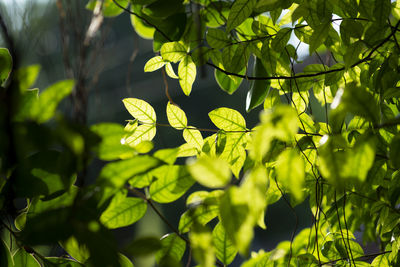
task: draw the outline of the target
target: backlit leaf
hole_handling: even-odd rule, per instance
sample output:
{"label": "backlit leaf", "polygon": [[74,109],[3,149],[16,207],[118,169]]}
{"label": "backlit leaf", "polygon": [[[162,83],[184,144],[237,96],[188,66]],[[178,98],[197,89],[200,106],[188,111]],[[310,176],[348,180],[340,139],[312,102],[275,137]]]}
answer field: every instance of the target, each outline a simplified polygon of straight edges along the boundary
{"label": "backlit leaf", "polygon": [[213,158],[206,156],[198,158],[195,162],[191,161],[188,166],[189,171],[195,180],[204,186],[211,188],[217,188],[226,186],[230,182],[231,178],[231,172],[228,164],[224,160],[217,158]]}
{"label": "backlit leaf", "polygon": [[224,48],[226,46],[230,44],[230,41],[228,37],[225,32],[219,29],[209,28],[207,31],[206,39],[208,44],[213,48],[218,49]]}
{"label": "backlit leaf", "polygon": [[157,263],[159,264],[165,260],[168,260],[168,258],[173,258],[177,263],[181,260],[186,249],[186,242],[179,237],[176,233],[171,233],[166,235],[161,238],[161,248],[155,255]]}
{"label": "backlit leaf", "polygon": [[163,67],[166,63],[161,56],[156,56],[147,61],[144,67],[144,71],[147,72],[152,72]]}
{"label": "backlit leaf", "polygon": [[171,126],[177,129],[182,129],[186,128],[187,124],[187,118],[185,112],[176,105],[169,102],[168,102],[166,111],[168,120]]}
{"label": "backlit leaf", "polygon": [[162,59],[163,59],[170,62],[176,63],[181,60],[186,56],[186,48],[181,43],[177,42],[170,42],[163,44],[160,51]]}
{"label": "backlit leaf", "polygon": [[31,113],[32,118],[36,119],[38,122],[43,123],[49,120],[53,117],[59,102],[72,92],[74,85],[75,84],[73,80],[63,80],[52,85],[45,89],[39,96],[39,101],[35,102],[32,108]]}
{"label": "backlit leaf", "polygon": [[0,48],[0,85],[5,82],[9,75],[12,69],[12,64],[13,64],[11,56],[7,48]]}
{"label": "backlit leaf", "polygon": [[147,207],[145,200],[138,198],[116,195],[112,200],[110,204],[105,211],[101,214],[100,221],[108,228],[113,229],[122,227],[130,225],[139,220],[146,213]]}
{"label": "backlit leaf", "polygon": [[220,129],[227,131],[245,131],[247,130],[246,126],[246,122],[242,115],[237,111],[229,108],[219,108],[212,111],[208,114],[212,122]]}
{"label": "backlit leaf", "polygon": [[127,144],[131,146],[134,147],[145,141],[151,141],[154,137],[156,133],[156,128],[155,124],[151,125],[144,124],[137,127],[137,128],[132,134],[125,138],[126,145]]}
{"label": "backlit leaf", "polygon": [[302,189],[304,185],[305,177],[305,171],[304,173],[305,164],[303,160],[300,156],[296,150],[290,149],[292,150],[287,150],[281,153],[278,158],[276,168],[278,181],[283,185],[285,189],[289,190],[294,197],[298,200],[302,200],[303,193]]}
{"label": "backlit leaf", "polygon": [[189,127],[184,129],[183,133],[183,137],[188,144],[200,151],[203,145],[203,138],[199,130],[196,129],[189,126]]}
{"label": "backlit leaf", "polygon": [[129,113],[135,118],[141,121],[139,122],[152,124],[156,122],[156,115],[154,110],[152,106],[143,100],[135,98],[126,98],[122,100],[124,104]]}
{"label": "backlit leaf", "polygon": [[193,61],[191,57],[189,55],[184,57],[182,61],[179,63],[178,70],[179,82],[182,89],[185,95],[189,95],[192,89],[192,86],[195,80],[196,76],[196,66]]}
{"label": "backlit leaf", "polygon": [[174,79],[179,79],[179,78],[175,73],[171,63],[167,63],[165,66],[165,70],[168,76]]}
{"label": "backlit leaf", "polygon": [[227,23],[227,30],[228,32],[232,30],[238,26],[246,19],[250,16],[257,2],[256,0],[238,0],[233,3],[233,4],[230,10]]}
{"label": "backlit leaf", "polygon": [[212,233],[213,237],[213,243],[215,247],[216,251],[216,257],[225,265],[227,265],[231,263],[234,259],[237,253],[237,250],[234,245],[232,241],[229,239],[223,226],[220,222],[215,227]]}
{"label": "backlit leaf", "polygon": [[172,165],[166,165],[159,168],[152,173],[158,179],[151,184],[149,192],[152,199],[157,202],[162,203],[167,203],[175,201],[183,195],[195,182],[190,175],[185,166]]}
{"label": "backlit leaf", "polygon": [[13,255],[14,266],[34,267],[39,267],[41,266],[37,260],[30,254],[27,252],[22,248],[21,248]]}

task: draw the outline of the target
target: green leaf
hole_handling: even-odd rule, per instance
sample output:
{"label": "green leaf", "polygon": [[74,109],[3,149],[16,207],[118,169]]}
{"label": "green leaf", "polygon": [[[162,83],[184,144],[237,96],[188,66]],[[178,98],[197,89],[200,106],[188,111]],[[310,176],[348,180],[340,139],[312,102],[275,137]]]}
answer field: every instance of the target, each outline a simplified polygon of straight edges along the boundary
{"label": "green leaf", "polygon": [[199,264],[200,266],[209,267],[213,267],[215,262],[215,255],[214,248],[212,242],[212,235],[208,228],[200,225],[195,225],[194,229],[189,233],[189,238],[194,258]]}
{"label": "green leaf", "polygon": [[187,54],[185,46],[178,42],[170,42],[163,44],[160,51],[162,58],[166,61],[176,63],[183,59]]}
{"label": "green leaf", "polygon": [[140,144],[143,142],[150,141],[153,139],[156,133],[156,128],[155,124],[149,125],[144,124],[137,127],[133,133],[125,138],[125,143],[135,148]]}
{"label": "green leaf", "polygon": [[175,233],[171,233],[166,235],[161,238],[161,249],[157,252],[155,256],[156,258],[156,262],[159,264],[171,258],[177,262],[179,262],[182,258],[186,249],[186,242],[180,237]]}
{"label": "green leaf", "polygon": [[147,156],[137,156],[131,159],[123,160],[115,162],[108,163],[102,170],[99,177],[99,182],[104,183],[115,188],[121,188],[128,180],[136,175],[142,174],[147,172],[161,165],[161,163],[158,159],[145,155]]}
{"label": "green leaf", "polygon": [[[155,32],[155,28],[147,25],[146,23],[136,16],[132,14],[130,16],[132,25],[137,34],[142,38],[152,40]],[[135,9],[133,5],[131,9],[133,11],[135,11]]]}
{"label": "green leaf", "polygon": [[83,267],[83,265],[71,259],[62,258],[58,257],[46,257],[44,263],[43,267],[51,267],[55,266],[60,267]]}
{"label": "green leaf", "polygon": [[204,143],[203,138],[199,130],[193,128],[189,126],[189,127],[184,129],[183,133],[183,137],[188,144],[195,148],[199,151],[201,151],[203,144]]}
{"label": "green leaf", "polygon": [[312,34],[310,38],[309,48],[309,52],[310,54],[312,53],[319,47],[323,44],[328,36],[329,32],[329,30],[331,27],[331,23],[329,20],[329,22],[321,24],[314,28],[314,32]]}
{"label": "green leaf", "polygon": [[149,192],[152,200],[161,203],[167,203],[172,202],[176,200],[182,196],[195,182],[190,175],[185,166],[171,165],[166,165],[159,168],[152,172],[157,179],[156,181],[151,184]]}
{"label": "green leaf", "polygon": [[277,160],[277,164],[276,168],[278,181],[288,190],[289,190],[296,200],[302,200],[303,196],[303,190],[305,179],[305,163],[296,150],[291,149],[285,151],[280,154]]}
{"label": "green leaf", "polygon": [[59,102],[71,93],[75,84],[73,80],[65,80],[56,83],[50,86],[43,91],[39,96],[39,100],[33,104],[31,112],[31,117],[37,120],[39,123],[43,123],[49,120],[53,117]]}
{"label": "green leaf", "polygon": [[[242,78],[234,76],[229,76],[225,74],[217,69],[215,69],[214,74],[216,80],[218,84],[221,89],[229,94],[233,94],[239,87],[241,84],[243,80]],[[244,71],[243,71],[238,74],[244,74]]]}
{"label": "green leaf", "polygon": [[[113,0],[104,0],[102,8],[102,12],[105,17],[112,17],[117,16],[124,12],[124,10],[122,9],[113,2]],[[88,4],[87,3],[86,8],[90,10],[94,10],[97,4],[101,4],[103,2],[99,0],[90,0]],[[115,0],[119,3],[118,4],[125,8],[127,8],[129,4],[129,0]]]}
{"label": "green leaf", "polygon": [[291,28],[283,28],[276,34],[274,39],[272,39],[271,46],[274,50],[274,51],[279,52],[283,51],[287,44],[290,38],[292,30]]}
{"label": "green leaf", "polygon": [[155,237],[142,237],[140,238],[135,240],[124,249],[126,253],[131,255],[135,257],[146,256],[154,253],[160,249],[163,248],[159,239]]}
{"label": "green leaf", "polygon": [[73,236],[61,243],[62,246],[69,255],[76,260],[81,263],[84,263],[90,256],[90,254],[88,248],[84,245],[78,243],[77,239]]}
{"label": "green leaf", "polygon": [[179,79],[179,78],[175,73],[173,69],[172,64],[168,62],[165,66],[165,68],[167,75],[171,78],[175,79]]}
{"label": "green leaf", "polygon": [[168,101],[167,107],[167,111],[166,109],[167,115],[168,120],[170,124],[170,125],[176,129],[183,129],[187,127],[187,118],[185,112],[176,105],[169,102]]}
{"label": "green leaf", "polygon": [[209,28],[207,31],[206,39],[208,44],[210,45],[210,47],[217,49],[221,49],[225,47],[230,44],[230,41],[226,33],[223,31],[219,29]]}
{"label": "green leaf", "polygon": [[275,88],[270,88],[270,89],[268,93],[264,102],[263,108],[266,110],[272,109],[281,103],[280,95],[279,94],[278,90],[274,89]]}
{"label": "green leaf", "polygon": [[1,239],[0,240],[0,259],[1,259],[0,263],[0,267],[13,267],[14,265],[13,259],[11,255],[11,253],[8,247],[5,242]]}
{"label": "green leaf", "polygon": [[345,54],[343,58],[344,60],[346,69],[350,68],[351,67],[357,62],[360,60],[360,53],[363,51],[364,45],[361,41],[357,41],[357,42],[352,43],[347,49]]}
{"label": "green leaf", "polygon": [[229,265],[234,259],[237,253],[237,249],[235,247],[233,243],[229,238],[222,224],[223,223],[218,223],[215,227],[212,233],[213,239],[213,243],[215,247],[216,251],[216,257],[225,265]]}
{"label": "green leaf", "polygon": [[98,147],[98,155],[99,159],[106,160],[113,160],[131,156],[134,155],[134,151],[131,147],[121,144],[126,133],[121,125],[117,124],[109,123],[99,123],[91,126],[91,130],[102,138],[101,142]]}
{"label": "green leaf", "polygon": [[188,166],[189,171],[193,178],[202,185],[211,188],[218,188],[226,186],[230,182],[231,178],[231,172],[228,164],[223,160],[218,158],[214,158],[206,156],[202,156],[195,161],[191,161]]}
{"label": "green leaf", "polygon": [[221,221],[229,237],[233,242],[240,253],[246,255],[248,251],[250,243],[253,238],[253,227],[255,222],[249,212],[249,207],[247,201],[243,196],[243,191],[239,188],[235,186],[231,186],[225,193],[221,198],[219,207],[220,211]]}
{"label": "green leaf", "polygon": [[23,67],[19,68],[15,73],[15,78],[18,82],[19,87],[23,90],[31,88],[31,87],[36,81],[39,74],[41,68],[40,65],[29,65],[31,66]]}
{"label": "green leaf", "polygon": [[23,249],[21,248],[14,254],[13,258],[14,262],[14,266],[34,267],[39,267],[41,266],[37,260],[30,254]]}
{"label": "green leaf", "polygon": [[192,89],[192,86],[195,80],[196,76],[196,66],[193,61],[191,57],[192,56],[186,55],[179,64],[178,66],[178,70],[179,82],[182,89],[185,95],[189,96],[190,93]]}
{"label": "green leaf", "polygon": [[144,71],[147,72],[152,72],[159,69],[163,67],[166,63],[161,56],[156,56],[147,61],[144,67]]}
{"label": "green leaf", "polygon": [[134,223],[144,216],[146,212],[147,208],[147,203],[143,199],[131,197],[127,197],[121,194],[115,195],[110,204],[107,208],[102,214],[100,218],[100,222],[104,224],[107,228],[112,229],[118,228],[130,225]]}
{"label": "green leaf", "polygon": [[0,85],[4,83],[8,78],[10,73],[11,73],[12,67],[13,62],[12,61],[11,55],[8,50],[9,49],[4,48],[0,48]]}
{"label": "green leaf", "polygon": [[199,205],[183,213],[180,219],[178,228],[181,233],[185,233],[192,229],[193,224],[200,223],[198,224],[204,225],[206,224],[216,217],[219,213],[219,209],[217,205]]}
{"label": "green leaf", "polygon": [[[248,112],[263,103],[270,89],[270,81],[268,80],[253,80],[251,83],[250,88],[247,94],[246,101],[246,111]],[[261,60],[257,57],[255,60],[253,73],[255,77],[268,77],[269,75],[263,65]]]}
{"label": "green leaf", "polygon": [[126,98],[122,100],[124,104],[129,113],[135,118],[141,121],[139,122],[152,124],[156,122],[156,115],[154,110],[152,106],[143,100],[135,98]]}
{"label": "green leaf", "polygon": [[208,114],[212,122],[220,129],[226,131],[245,131],[247,130],[246,126],[246,122],[242,115],[237,111],[229,108],[227,108],[221,107],[223,108],[219,108],[212,111]]}
{"label": "green leaf", "polygon": [[153,156],[161,160],[170,165],[174,164],[175,161],[179,154],[179,148],[169,148],[165,149],[161,149],[155,152]]}
{"label": "green leaf", "polygon": [[[243,132],[241,133],[229,133],[225,135],[225,142],[223,150],[219,157],[229,163],[231,169],[234,175],[238,178],[246,158],[246,153],[245,148],[247,140],[247,133]],[[217,138],[221,139],[223,133]]]}
{"label": "green leaf", "polygon": [[[339,97],[339,101],[343,106],[344,112],[350,112],[354,114],[365,118],[370,121],[374,123],[379,123],[379,113],[380,115],[378,104],[376,100],[372,94],[363,87],[358,87],[355,83],[347,84],[342,97]],[[339,105],[339,111],[340,109],[340,104]]]}
{"label": "green leaf", "polygon": [[230,10],[227,22],[227,30],[228,32],[232,30],[238,26],[248,18],[251,14],[257,2],[256,0],[238,0],[233,3],[233,4]]}

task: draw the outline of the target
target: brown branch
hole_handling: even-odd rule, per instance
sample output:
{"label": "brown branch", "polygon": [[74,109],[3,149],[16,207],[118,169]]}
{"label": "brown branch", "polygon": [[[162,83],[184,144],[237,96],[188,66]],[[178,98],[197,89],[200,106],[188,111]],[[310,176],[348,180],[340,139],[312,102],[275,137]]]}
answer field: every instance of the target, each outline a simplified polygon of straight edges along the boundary
{"label": "brown branch", "polygon": [[174,103],[169,93],[169,88],[167,78],[165,73],[165,69],[163,67],[162,69],[162,75],[165,88],[165,93],[168,99],[171,104],[175,104]]}
{"label": "brown branch", "polygon": [[[360,257],[355,258],[354,260],[363,260],[382,255],[393,252],[391,251],[385,251],[381,252],[369,254],[364,255]],[[348,258],[339,258],[341,259],[337,259],[326,262],[320,262],[321,265],[330,265],[334,264],[339,261],[347,261],[350,259]]]}

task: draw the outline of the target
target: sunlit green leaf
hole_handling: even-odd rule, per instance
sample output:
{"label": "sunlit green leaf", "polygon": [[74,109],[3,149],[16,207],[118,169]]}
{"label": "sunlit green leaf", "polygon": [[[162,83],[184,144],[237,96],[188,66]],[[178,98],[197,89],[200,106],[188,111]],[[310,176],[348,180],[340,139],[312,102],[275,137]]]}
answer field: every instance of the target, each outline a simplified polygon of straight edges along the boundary
{"label": "sunlit green leaf", "polygon": [[245,131],[247,130],[246,126],[246,122],[242,115],[237,111],[229,108],[219,108],[212,111],[208,114],[212,122],[220,129],[227,131]]}
{"label": "sunlit green leaf", "polygon": [[233,242],[239,251],[239,252],[243,254],[247,254],[249,249],[250,243],[253,238],[253,227],[255,223],[254,219],[249,213],[249,207],[247,202],[245,198],[243,198],[243,193],[241,189],[235,186],[231,186],[225,193],[221,199],[220,208],[221,221],[229,237]]}
{"label": "sunlit green leaf", "polygon": [[196,225],[196,226],[189,234],[190,243],[193,251],[193,255],[196,261],[199,262],[200,266],[209,267],[213,267],[215,262],[215,254],[212,235],[208,228],[200,225]]}
{"label": "sunlit green leaf", "polygon": [[238,26],[246,19],[250,16],[257,2],[258,1],[252,0],[239,0],[234,2],[230,10],[227,23],[227,30],[228,32],[232,30]]}
{"label": "sunlit green leaf", "polygon": [[302,189],[304,185],[305,175],[304,171],[305,163],[296,150],[286,150],[279,155],[277,162],[277,168],[276,166],[278,180],[286,189],[290,191],[297,200],[301,200],[303,195]]}
{"label": "sunlit green leaf", "polygon": [[156,115],[154,110],[152,106],[143,100],[135,98],[126,98],[122,100],[124,104],[129,113],[135,118],[141,121],[139,122],[152,124],[156,122]]}
{"label": "sunlit green leaf", "polygon": [[178,69],[179,82],[182,89],[185,95],[189,95],[192,89],[192,86],[195,80],[196,76],[196,66],[193,61],[191,57],[192,56],[186,55],[179,64]]}
{"label": "sunlit green leaf", "polygon": [[[242,78],[234,76],[229,76],[217,69],[215,69],[214,74],[216,80],[220,88],[229,94],[233,94],[239,87],[241,84],[243,80]],[[242,71],[238,74],[242,74],[245,72],[243,71]]]}
{"label": "sunlit green leaf", "polygon": [[186,56],[186,49],[181,43],[177,42],[170,42],[163,44],[160,51],[162,58],[166,61],[176,63],[181,60]]}
{"label": "sunlit green leaf", "polygon": [[60,101],[72,92],[74,85],[75,84],[73,80],[65,80],[56,83],[50,86],[43,91],[39,96],[39,101],[35,102],[32,108],[31,113],[31,117],[35,119],[41,123],[45,122],[49,120],[53,117],[57,107]]}
{"label": "sunlit green leaf", "polygon": [[118,188],[122,187],[129,179],[136,175],[142,174],[159,166],[161,163],[158,159],[148,156],[136,156],[135,158],[108,163],[102,170],[99,178],[99,182],[103,182],[113,187]]}
{"label": "sunlit green leaf", "polygon": [[176,200],[182,196],[195,182],[190,175],[185,166],[172,165],[167,165],[159,168],[152,173],[158,179],[151,184],[149,192],[152,199],[157,202],[162,203],[167,203],[172,202]]}
{"label": "sunlit green leaf", "polygon": [[203,138],[199,130],[196,129],[189,126],[189,127],[184,129],[183,133],[183,137],[188,144],[200,151],[203,145]]}
{"label": "sunlit green leaf", "polygon": [[225,32],[219,29],[209,28],[207,31],[206,39],[208,44],[213,48],[218,49],[224,48],[226,46],[230,44],[230,41],[228,37]]}
{"label": "sunlit green leaf", "polygon": [[159,69],[163,67],[166,63],[161,56],[156,56],[147,61],[144,67],[144,71],[147,72],[152,72]]}
{"label": "sunlit green leaf", "polygon": [[167,258],[171,258],[178,262],[181,260],[186,249],[186,242],[179,237],[176,233],[172,233],[166,235],[161,238],[161,248],[156,254],[156,260],[158,264],[162,263],[164,261],[169,259]]}
{"label": "sunlit green leaf", "polygon": [[176,75],[171,63],[168,62],[165,66],[165,70],[168,76],[174,79],[178,79],[180,78]]}
{"label": "sunlit green leaf", "polygon": [[214,158],[206,156],[202,156],[195,161],[191,161],[191,162],[188,166],[190,173],[196,181],[205,186],[211,188],[217,188],[226,186],[230,182],[231,178],[231,172],[228,164],[223,160],[219,158]]}
{"label": "sunlit green leaf", "polygon": [[18,82],[19,87],[23,90],[31,88],[31,87],[36,81],[39,74],[41,68],[40,65],[28,65],[30,66],[20,68],[14,73],[15,77]]}
{"label": "sunlit green leaf", "polygon": [[103,160],[112,160],[127,157],[133,154],[134,150],[130,147],[122,144],[124,140],[123,139],[126,133],[121,125],[117,124],[107,123],[99,123],[101,124],[96,124],[91,127],[91,130],[101,137],[103,139],[99,145],[98,150],[98,157]]}
{"label": "sunlit green leaf", "polygon": [[70,238],[65,241],[61,243],[62,246],[69,255],[81,263],[83,263],[88,259],[90,255],[87,247],[84,245],[79,244],[75,237],[71,236]]}
{"label": "sunlit green leaf", "polygon": [[129,135],[124,139],[124,143],[125,143],[132,147],[135,147],[141,143],[145,141],[151,141],[154,137],[156,134],[156,126],[153,124],[147,125],[149,124],[144,124],[139,126],[138,126],[134,132],[130,135]]}
{"label": "sunlit green leaf", "polygon": [[182,129],[186,128],[187,124],[187,118],[185,112],[176,105],[169,102],[168,101],[167,108],[167,117],[169,122],[171,126],[177,129]]}
{"label": "sunlit green leaf", "polygon": [[131,197],[127,197],[118,193],[112,200],[110,204],[105,211],[101,214],[100,221],[108,228],[113,229],[122,227],[130,225],[139,220],[146,212],[147,208],[147,204],[143,199]]}
{"label": "sunlit green leaf", "polygon": [[222,224],[218,223],[215,227],[212,233],[213,237],[213,243],[215,247],[216,251],[216,256],[223,264],[227,265],[231,263],[234,259],[237,253],[237,250],[232,242],[228,237]]}
{"label": "sunlit green leaf", "polygon": [[8,247],[5,242],[1,239],[0,240],[0,256],[1,260],[0,263],[0,267],[13,267],[14,265],[13,259],[10,251]]}

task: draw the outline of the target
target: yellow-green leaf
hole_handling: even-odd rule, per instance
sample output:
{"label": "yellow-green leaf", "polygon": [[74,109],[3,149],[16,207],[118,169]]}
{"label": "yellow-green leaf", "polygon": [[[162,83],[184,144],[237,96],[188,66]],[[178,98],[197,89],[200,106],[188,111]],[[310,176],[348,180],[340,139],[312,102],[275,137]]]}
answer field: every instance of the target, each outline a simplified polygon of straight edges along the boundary
{"label": "yellow-green leaf", "polygon": [[155,123],[156,121],[156,115],[154,110],[152,106],[143,100],[135,98],[124,98],[123,102],[126,108],[131,115],[138,120],[143,123]]}
{"label": "yellow-green leaf", "polygon": [[189,55],[184,57],[182,61],[179,63],[178,70],[179,81],[182,89],[185,95],[189,95],[192,89],[192,86],[195,80],[196,76],[196,66],[193,61],[191,57]]}
{"label": "yellow-green leaf", "polygon": [[168,76],[174,79],[179,79],[179,78],[175,73],[173,69],[172,64],[168,62],[165,66],[165,69]]}
{"label": "yellow-green leaf", "polygon": [[166,63],[161,56],[156,56],[147,61],[144,67],[144,71],[147,72],[152,72],[163,67]]}
{"label": "yellow-green leaf", "polygon": [[136,147],[139,144],[144,141],[151,141],[154,137],[156,133],[156,126],[154,125],[148,125],[144,124],[137,127],[135,131],[132,134],[125,138],[125,143],[132,147]]}
{"label": "yellow-green leaf", "polygon": [[184,58],[187,54],[185,46],[178,42],[168,42],[162,45],[160,52],[162,57],[165,61],[176,63]]}
{"label": "yellow-green leaf", "polygon": [[229,265],[234,259],[237,253],[237,250],[233,243],[229,238],[225,230],[225,229],[221,223],[218,223],[215,227],[212,233],[213,239],[213,243],[215,247],[216,251],[216,257],[225,265]]}
{"label": "yellow-green leaf", "polygon": [[195,182],[190,175],[187,170],[185,166],[171,165],[165,165],[153,171],[153,175],[158,179],[150,185],[150,195],[153,200],[160,203],[167,203],[172,202],[176,200],[182,196]]}
{"label": "yellow-green leaf", "polygon": [[246,126],[246,122],[242,115],[237,111],[229,108],[227,108],[221,107],[223,108],[219,108],[212,111],[208,114],[212,122],[220,129],[227,131],[245,131],[247,130]]}
{"label": "yellow-green leaf", "polygon": [[166,111],[168,120],[171,126],[177,129],[182,129],[186,128],[187,124],[187,118],[185,112],[176,105],[169,102],[168,102]]}
{"label": "yellow-green leaf", "polygon": [[183,137],[187,143],[194,147],[200,152],[204,142],[203,139],[203,138],[199,130],[192,128],[189,127],[184,129],[183,133]]}
{"label": "yellow-green leaf", "polygon": [[289,191],[297,200],[301,200],[303,196],[303,189],[305,178],[305,164],[303,159],[296,150],[291,149],[283,152],[279,155],[277,162],[276,168],[278,181],[283,185],[285,189]]}
{"label": "yellow-green leaf", "polygon": [[202,156],[195,161],[190,162],[188,166],[189,171],[195,180],[204,186],[211,188],[218,188],[226,186],[230,182],[231,178],[231,173],[230,168],[228,163],[223,160],[219,158],[214,158],[206,156]]}

